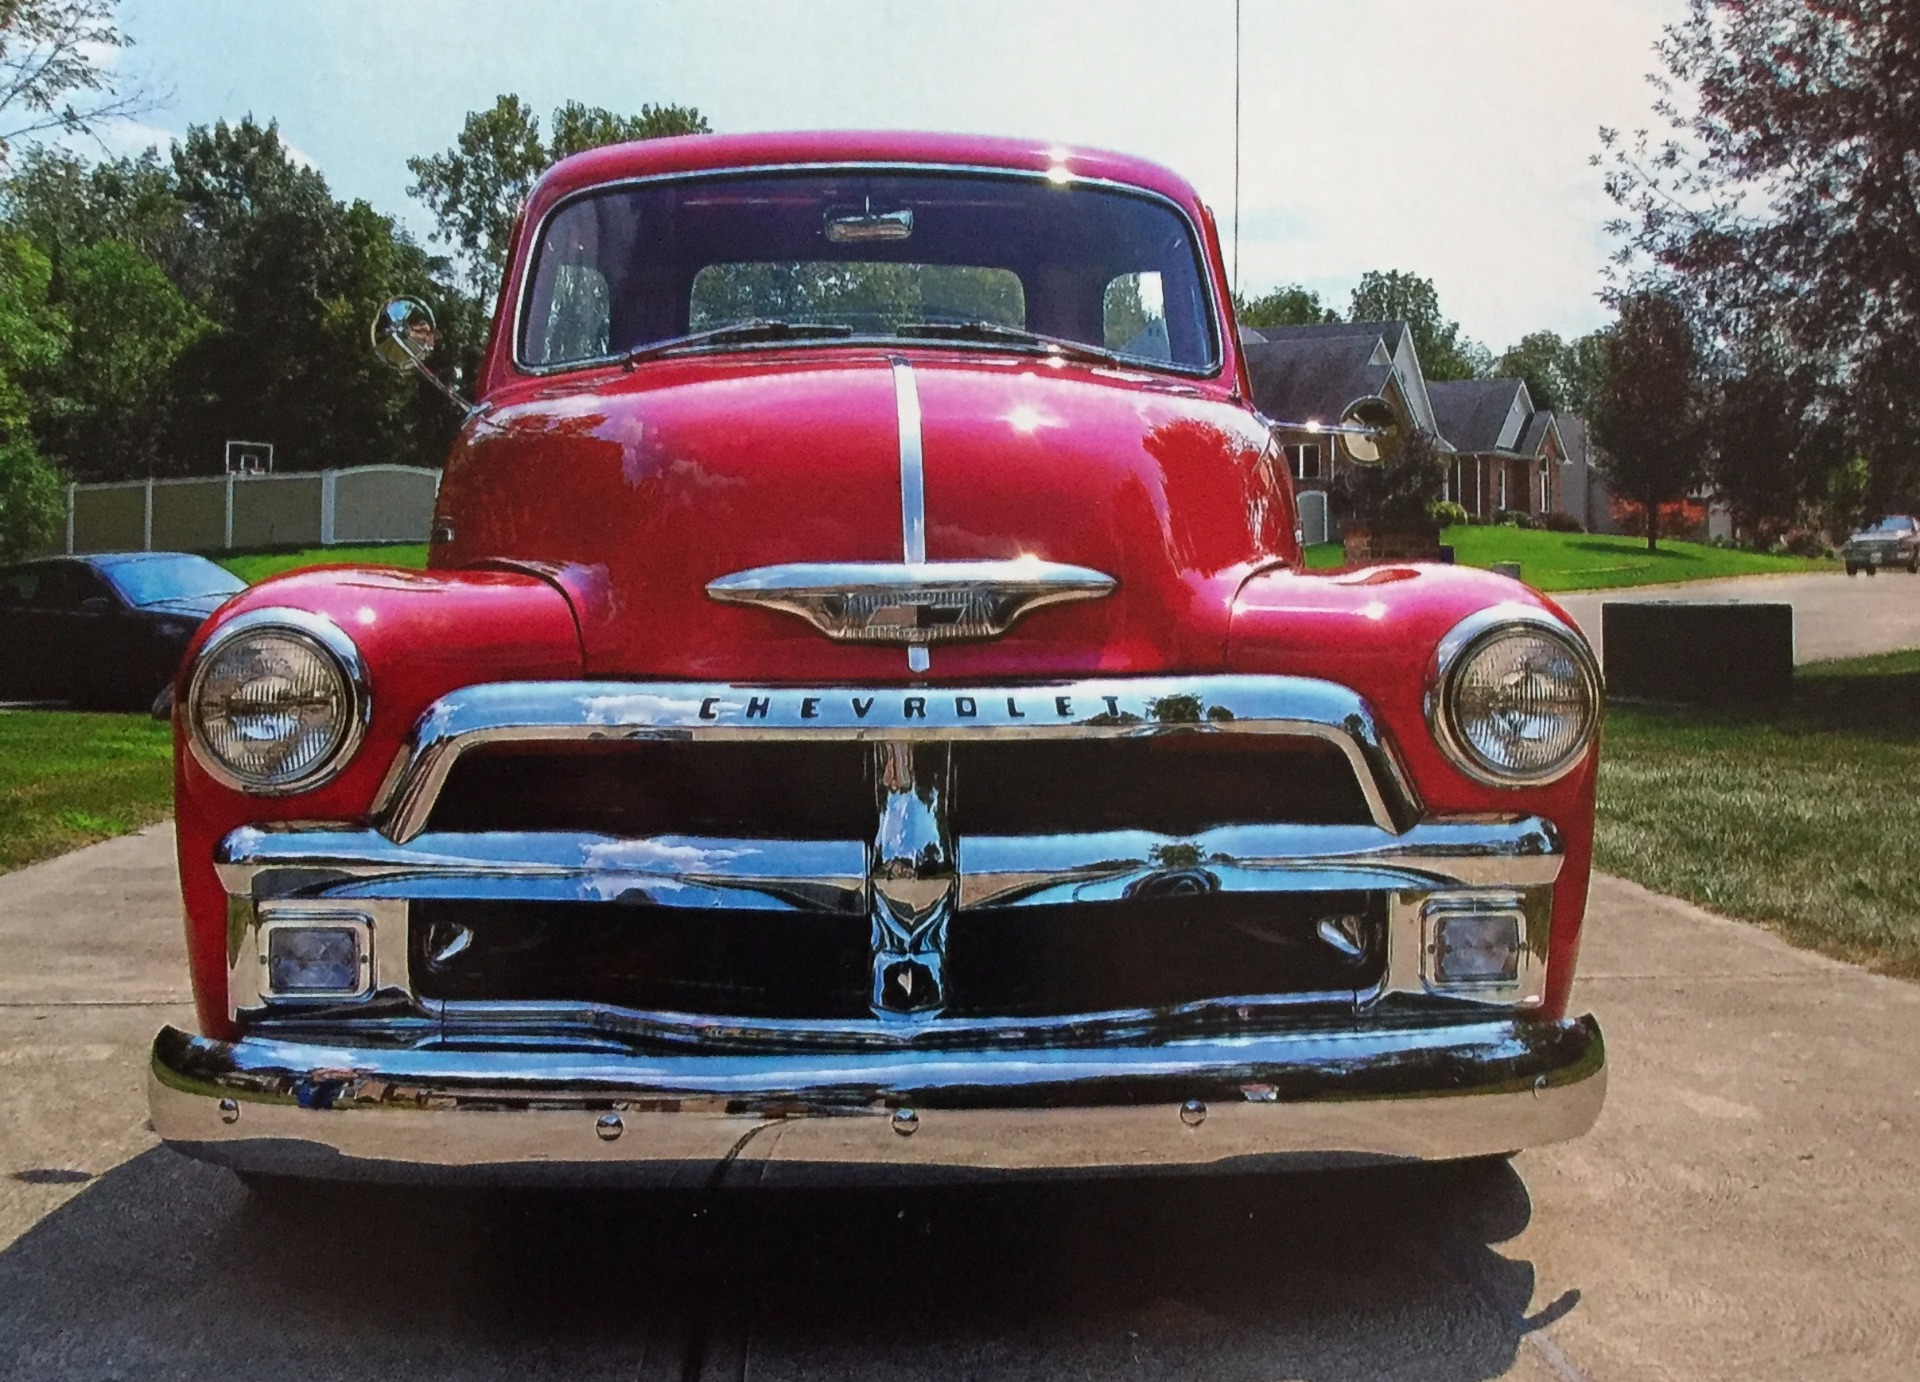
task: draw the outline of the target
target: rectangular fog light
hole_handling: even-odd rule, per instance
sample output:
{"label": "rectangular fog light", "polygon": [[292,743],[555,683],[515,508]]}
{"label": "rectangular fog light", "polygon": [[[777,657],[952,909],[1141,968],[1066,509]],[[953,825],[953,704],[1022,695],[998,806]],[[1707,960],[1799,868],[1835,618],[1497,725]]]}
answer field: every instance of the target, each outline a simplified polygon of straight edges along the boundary
{"label": "rectangular fog light", "polygon": [[358,918],[332,922],[281,921],[263,927],[262,943],[266,994],[276,997],[352,997],[365,990],[371,975],[367,924]]}
{"label": "rectangular fog light", "polygon": [[1427,983],[1436,990],[1509,990],[1519,984],[1525,952],[1526,916],[1516,897],[1436,898],[1425,907]]}

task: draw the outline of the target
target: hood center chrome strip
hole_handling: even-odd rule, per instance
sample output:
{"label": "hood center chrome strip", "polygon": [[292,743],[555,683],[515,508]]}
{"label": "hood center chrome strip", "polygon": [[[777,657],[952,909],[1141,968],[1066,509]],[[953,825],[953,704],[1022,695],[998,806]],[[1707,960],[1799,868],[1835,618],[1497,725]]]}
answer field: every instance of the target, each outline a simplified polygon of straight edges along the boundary
{"label": "hood center chrome strip", "polygon": [[[905,360],[896,357],[891,361],[898,416],[904,561],[913,565],[926,562],[923,430],[922,416],[916,381],[911,365]],[[930,652],[923,644],[908,647],[908,668],[915,673],[924,673],[930,669]]]}

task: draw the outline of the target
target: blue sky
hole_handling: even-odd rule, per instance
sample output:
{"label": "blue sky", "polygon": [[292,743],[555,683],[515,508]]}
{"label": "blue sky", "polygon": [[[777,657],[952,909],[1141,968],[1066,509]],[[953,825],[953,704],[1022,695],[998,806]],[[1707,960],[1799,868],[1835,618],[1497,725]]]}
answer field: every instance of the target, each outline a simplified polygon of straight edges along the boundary
{"label": "blue sky", "polygon": [[[1233,0],[1088,0],[654,0],[413,0],[408,4],[347,0],[124,0],[122,22],[138,46],[121,61],[167,95],[165,106],[111,137],[129,149],[217,118],[276,118],[288,143],[323,169],[339,196],[363,197],[424,235],[430,223],[407,193],[406,156],[449,146],[465,112],[514,90],[544,113],[569,98],[628,110],[650,101],[698,105],[718,130],[877,127],[1015,134],[1115,148],[1155,158],[1190,177],[1227,226],[1233,218]],[[1579,333],[1603,320],[1596,298],[1608,207],[1588,162],[1601,123],[1633,128],[1649,118],[1645,74],[1660,25],[1678,17],[1684,0],[1244,0],[1240,282],[1250,292],[1284,281],[1305,281],[1340,307],[1365,268],[1408,268],[1435,279],[1448,313],[1497,350],[1538,326]]]}

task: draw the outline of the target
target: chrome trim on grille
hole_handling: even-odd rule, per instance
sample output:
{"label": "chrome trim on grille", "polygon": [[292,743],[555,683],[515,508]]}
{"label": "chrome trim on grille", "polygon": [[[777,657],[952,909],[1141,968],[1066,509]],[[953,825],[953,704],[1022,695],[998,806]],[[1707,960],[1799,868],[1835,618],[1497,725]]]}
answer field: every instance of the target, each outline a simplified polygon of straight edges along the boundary
{"label": "chrome trim on grille", "polygon": [[1173,734],[1278,734],[1318,739],[1334,745],[1349,759],[1376,826],[1401,834],[1420,818],[1419,803],[1368,703],[1351,689],[1321,680],[1282,676],[1204,676],[1066,681],[1047,685],[958,686],[933,688],[753,687],[721,683],[535,682],[482,684],[455,691],[436,702],[420,719],[373,809],[376,826],[394,842],[408,842],[423,831],[453,763],[468,750],[496,743],[727,739],[962,740],[977,737],[1091,738]]}
{"label": "chrome trim on grille", "polygon": [[[669,836],[631,838],[567,832],[427,834],[401,845],[372,830],[244,826],[228,835],[216,851],[217,872],[230,895],[262,901],[278,897],[378,898],[451,896],[520,901],[615,901],[641,888],[653,906],[726,907],[856,914],[867,911],[868,858],[866,842],[721,839]],[[1142,881],[1170,873],[1205,873],[1224,891],[1281,893],[1362,889],[1548,885],[1556,880],[1563,861],[1557,830],[1543,819],[1528,817],[1492,822],[1426,821],[1398,835],[1370,826],[1284,824],[1224,827],[1186,838],[1143,832],[962,838],[953,847],[958,907],[1000,907],[1114,900]]]}
{"label": "chrome trim on grille", "polygon": [[[918,645],[999,637],[1027,612],[1051,604],[1104,597],[1118,585],[1114,578],[1093,569],[1032,559],[927,563],[910,558],[904,564],[870,562],[798,563],[750,569],[721,577],[707,584],[707,595],[717,601],[762,607],[802,617],[827,636],[840,641],[880,641]],[[951,616],[935,622],[929,617],[941,613]]]}

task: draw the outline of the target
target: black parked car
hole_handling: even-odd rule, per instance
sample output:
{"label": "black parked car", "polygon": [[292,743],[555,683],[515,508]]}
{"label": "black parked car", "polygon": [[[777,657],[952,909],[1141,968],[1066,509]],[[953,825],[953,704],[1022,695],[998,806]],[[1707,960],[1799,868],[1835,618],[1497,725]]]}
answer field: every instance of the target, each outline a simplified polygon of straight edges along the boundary
{"label": "black parked car", "polygon": [[158,552],[46,558],[0,568],[0,699],[63,701],[103,707],[147,709],[171,682],[187,644],[206,617],[246,584],[208,559],[186,553]]}

